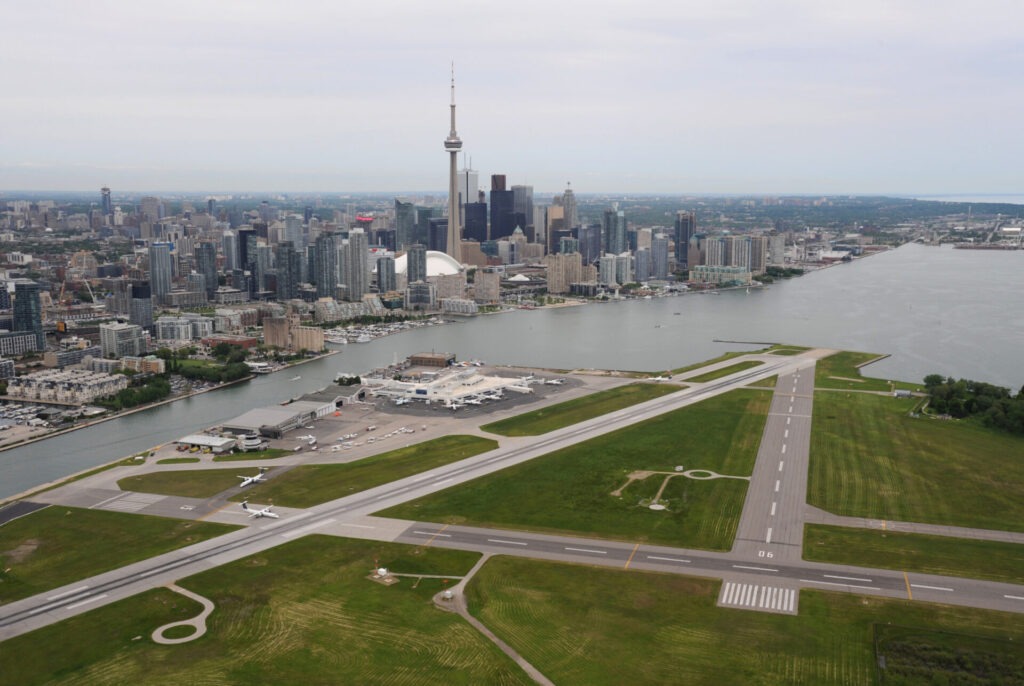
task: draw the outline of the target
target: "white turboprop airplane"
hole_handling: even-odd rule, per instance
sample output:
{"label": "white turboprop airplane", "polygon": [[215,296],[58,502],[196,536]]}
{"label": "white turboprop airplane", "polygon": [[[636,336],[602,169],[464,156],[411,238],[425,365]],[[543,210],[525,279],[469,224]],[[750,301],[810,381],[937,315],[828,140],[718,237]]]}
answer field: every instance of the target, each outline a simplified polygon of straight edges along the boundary
{"label": "white turboprop airplane", "polygon": [[265,467],[260,467],[258,475],[246,476],[238,476],[242,481],[239,488],[244,488],[255,483],[261,483],[267,481],[263,477],[268,468]]}
{"label": "white turboprop airplane", "polygon": [[246,500],[241,504],[244,511],[249,514],[249,518],[260,518],[264,517],[275,518],[280,518],[279,514],[272,512],[272,505],[260,510],[254,510],[249,508]]}

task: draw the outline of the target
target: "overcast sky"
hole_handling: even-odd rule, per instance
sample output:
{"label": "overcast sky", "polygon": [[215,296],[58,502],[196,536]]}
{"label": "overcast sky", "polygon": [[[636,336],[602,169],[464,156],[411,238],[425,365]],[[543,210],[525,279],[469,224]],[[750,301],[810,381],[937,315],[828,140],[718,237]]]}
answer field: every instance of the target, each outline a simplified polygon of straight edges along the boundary
{"label": "overcast sky", "polygon": [[96,0],[9,2],[0,43],[3,89],[0,111],[0,188],[219,191],[403,191],[447,189],[448,65],[455,60],[459,135],[481,178],[497,172],[542,191],[560,190],[570,180],[576,192],[747,193],[1024,193],[1024,1],[746,0],[476,2],[361,0],[340,1]]}

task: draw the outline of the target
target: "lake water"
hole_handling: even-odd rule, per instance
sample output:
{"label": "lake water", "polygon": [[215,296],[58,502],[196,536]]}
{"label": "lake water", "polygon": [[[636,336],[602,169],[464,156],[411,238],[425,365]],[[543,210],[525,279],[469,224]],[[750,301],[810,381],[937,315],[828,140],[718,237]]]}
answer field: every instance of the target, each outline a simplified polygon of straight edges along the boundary
{"label": "lake water", "polygon": [[982,380],[1019,390],[1024,383],[1021,351],[1024,347],[1024,251],[974,251],[913,245],[805,275],[767,288],[678,297],[515,312],[469,319],[450,325],[419,329],[370,342],[345,346],[342,353],[234,387],[190,398],[0,454],[0,498],[215,425],[255,407],[273,404],[329,384],[340,371],[359,373],[421,351],[449,351],[464,359],[480,358],[488,363],[559,368],[605,368],[660,371],[704,360],[730,350],[754,349],[756,345],[722,344],[714,340],[777,342],[887,353],[892,356],[868,367],[866,374],[917,382],[930,373]]}

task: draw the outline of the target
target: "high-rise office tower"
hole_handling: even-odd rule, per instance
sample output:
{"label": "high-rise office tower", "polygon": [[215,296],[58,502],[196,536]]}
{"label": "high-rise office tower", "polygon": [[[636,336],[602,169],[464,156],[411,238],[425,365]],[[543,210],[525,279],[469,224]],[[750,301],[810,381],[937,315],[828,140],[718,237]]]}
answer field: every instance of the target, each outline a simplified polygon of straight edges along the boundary
{"label": "high-rise office tower", "polygon": [[570,184],[563,193],[561,197],[564,210],[564,216],[567,228],[572,229],[580,225],[578,214],[576,200]]}
{"label": "high-rise office tower", "polygon": [[131,298],[129,304],[129,322],[147,329],[153,326],[154,322],[151,283],[144,281],[137,281],[131,283]]}
{"label": "high-rise office tower", "polygon": [[315,244],[315,276],[317,297],[334,297],[338,281],[337,252],[336,234],[328,233],[319,235]]}
{"label": "high-rise office tower", "polygon": [[204,285],[208,300],[212,300],[216,293],[218,286],[217,253],[215,243],[208,241],[203,241],[198,244],[195,253],[197,271],[203,275],[205,281]]}
{"label": "high-rise office tower", "polygon": [[490,227],[489,236],[493,240],[509,237],[516,227],[514,212],[514,195],[512,190],[506,190],[506,175],[492,175],[491,180],[490,203]]}
{"label": "high-rise office tower", "polygon": [[222,237],[222,249],[225,259],[224,266],[226,271],[230,272],[240,267],[238,251],[238,242],[237,237],[233,231],[226,230]]}
{"label": "high-rise office tower", "polygon": [[471,202],[465,204],[463,208],[464,214],[464,228],[463,235],[465,239],[474,241],[483,242],[488,239],[487,224],[487,206],[486,202]]}
{"label": "high-rise office tower", "polygon": [[460,204],[463,208],[463,214],[460,218],[462,227],[466,227],[466,219],[464,206],[469,203],[473,203],[477,201],[478,189],[478,172],[467,167],[459,171],[459,184]]}
{"label": "high-rise office tower", "polygon": [[528,185],[515,185],[511,187],[513,195],[513,211],[516,216],[516,222],[523,230],[529,242],[534,242],[536,237],[534,222],[533,187]]}
{"label": "high-rise office tower", "polygon": [[407,265],[406,274],[408,283],[412,283],[416,281],[426,281],[427,277],[427,268],[426,249],[424,245],[420,244],[415,244],[409,247],[407,254]]}
{"label": "high-rise office tower", "polygon": [[250,259],[249,255],[250,237],[255,237],[257,233],[251,228],[241,228],[236,231],[237,237],[237,247],[238,261],[236,267],[244,270],[249,269]]}
{"label": "high-rise office tower", "polygon": [[301,215],[295,214],[290,214],[285,219],[285,227],[282,242],[286,241],[291,242],[296,249],[300,249],[304,246],[303,231],[303,219]]}
{"label": "high-rise office tower", "polygon": [[162,219],[164,215],[163,205],[159,197],[147,196],[140,199],[140,213],[142,217],[152,223]]}
{"label": "high-rise office tower", "polygon": [[101,211],[104,216],[109,216],[113,214],[113,207],[111,197],[111,191],[109,187],[103,187],[101,190]]}
{"label": "high-rise office tower", "polygon": [[212,216],[216,218],[216,199],[211,197],[207,201],[207,213]]}
{"label": "high-rise office tower", "polygon": [[406,202],[396,198],[395,207],[396,248],[400,250],[407,249],[408,246],[415,242],[416,222],[416,208],[413,202]]}
{"label": "high-rise office tower", "polygon": [[579,250],[583,258],[583,263],[589,265],[597,262],[601,254],[601,225],[597,224],[592,224],[587,226],[580,226],[577,230],[577,237],[579,241]]}
{"label": "high-rise office tower", "polygon": [[634,263],[635,273],[634,278],[637,283],[644,283],[650,280],[652,275],[652,250],[648,247],[643,247],[636,250]]}
{"label": "high-rise office tower", "polygon": [[651,240],[651,277],[655,279],[664,280],[668,278],[669,265],[668,250],[669,240],[667,236],[661,233],[656,233]]}
{"label": "high-rise office tower", "polygon": [[679,210],[676,215],[674,240],[675,246],[675,256],[678,264],[685,264],[687,260],[687,253],[690,240],[697,231],[695,212]]}
{"label": "high-rise office tower", "polygon": [[449,221],[444,217],[432,217],[429,221],[427,237],[427,249],[434,251],[444,252],[443,248],[446,246],[447,242]]}
{"label": "high-rise office tower", "polygon": [[367,234],[361,229],[354,229],[350,232],[346,254],[345,282],[346,288],[346,298],[350,301],[356,302],[361,301],[363,296],[370,291],[369,280],[370,276],[369,265],[369,246]]}
{"label": "high-rise office tower", "polygon": [[172,274],[171,243],[152,243],[149,248],[149,257],[150,285],[153,297],[161,304],[165,302],[171,291]]}
{"label": "high-rise office tower", "polygon": [[27,279],[19,279],[15,284],[13,311],[13,330],[19,332],[30,332],[35,334],[36,340],[36,350],[45,351],[45,334],[43,329],[42,312],[40,297],[40,287],[38,283]]}
{"label": "high-rise office tower", "polygon": [[377,286],[378,293],[385,293],[397,290],[397,281],[394,258],[390,256],[384,256],[377,259],[377,271],[378,275]]}
{"label": "high-rise office tower", "polygon": [[298,288],[300,280],[301,262],[301,256],[295,249],[294,244],[286,240],[278,245],[276,257],[276,274],[277,300],[284,300],[298,298]]}
{"label": "high-rise office tower", "polygon": [[458,179],[457,168],[457,155],[462,146],[462,142],[456,131],[456,112],[454,78],[454,70],[452,69],[451,83],[450,126],[450,132],[444,143],[445,148],[450,157],[449,174],[449,195],[448,202],[449,216],[446,246],[445,252],[456,260],[461,262],[461,234]]}
{"label": "high-rise office tower", "polygon": [[628,249],[626,230],[626,222],[623,210],[607,210],[603,213],[602,234],[603,250],[605,253],[620,254]]}

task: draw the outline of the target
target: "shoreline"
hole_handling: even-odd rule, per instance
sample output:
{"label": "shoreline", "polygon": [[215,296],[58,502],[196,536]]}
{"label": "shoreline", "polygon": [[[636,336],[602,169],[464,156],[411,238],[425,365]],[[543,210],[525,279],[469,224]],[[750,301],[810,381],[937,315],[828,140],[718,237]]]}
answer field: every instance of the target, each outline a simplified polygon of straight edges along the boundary
{"label": "shoreline", "polygon": [[[0,453],[16,448],[23,447],[35,443],[117,419],[136,413],[155,408],[199,395],[215,391],[242,383],[250,381],[260,375],[254,373],[245,377],[209,388],[191,392],[187,394],[165,399],[152,403],[132,408],[111,414],[70,427],[30,438],[7,445],[0,446]],[[290,363],[270,374],[282,372],[299,365],[336,354],[341,350],[329,350],[313,358],[309,358]]]}

